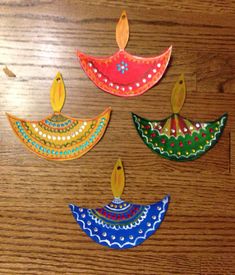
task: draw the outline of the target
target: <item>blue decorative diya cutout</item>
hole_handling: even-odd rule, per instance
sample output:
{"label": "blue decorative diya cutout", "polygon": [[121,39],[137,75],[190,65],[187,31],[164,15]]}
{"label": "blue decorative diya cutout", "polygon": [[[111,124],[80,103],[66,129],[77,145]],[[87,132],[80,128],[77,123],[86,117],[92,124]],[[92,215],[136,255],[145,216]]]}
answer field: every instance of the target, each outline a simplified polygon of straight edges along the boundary
{"label": "blue decorative diya cutout", "polygon": [[163,220],[167,210],[170,198],[168,195],[162,200],[156,203],[149,205],[144,205],[132,204],[121,200],[120,196],[123,192],[125,179],[124,176],[124,172],[121,160],[118,160],[115,165],[111,179],[111,183],[114,199],[112,202],[102,208],[94,209],[90,209],[82,208],[72,204],[69,205],[75,219],[82,229],[91,239],[100,244],[115,249],[124,249],[133,247],[139,245],[152,235],[159,227]]}

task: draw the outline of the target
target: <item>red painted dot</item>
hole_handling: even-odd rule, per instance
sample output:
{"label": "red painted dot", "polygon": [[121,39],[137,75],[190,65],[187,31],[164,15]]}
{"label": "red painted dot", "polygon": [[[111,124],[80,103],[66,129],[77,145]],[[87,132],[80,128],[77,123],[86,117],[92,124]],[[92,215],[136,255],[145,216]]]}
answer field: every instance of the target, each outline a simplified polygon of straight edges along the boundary
{"label": "red painted dot", "polygon": [[164,138],[163,140],[162,138],[161,143],[165,144],[165,142],[166,142]]}
{"label": "red painted dot", "polygon": [[146,125],[145,128],[146,129],[150,129],[150,125]]}
{"label": "red painted dot", "polygon": [[183,143],[181,142],[179,142],[179,146],[182,147],[183,147]]}
{"label": "red painted dot", "polygon": [[209,130],[211,134],[213,131],[213,129],[211,128]]}
{"label": "red painted dot", "polygon": [[151,136],[152,137],[156,137],[156,133],[152,133]]}
{"label": "red painted dot", "polygon": [[199,138],[197,136],[194,138],[196,142],[197,140],[198,142]]}
{"label": "red painted dot", "polygon": [[172,147],[174,147],[175,144],[173,142],[169,145]]}
{"label": "red painted dot", "polygon": [[188,143],[190,145],[193,143],[189,140]]}
{"label": "red painted dot", "polygon": [[206,134],[204,133],[202,133],[202,137],[206,137]]}

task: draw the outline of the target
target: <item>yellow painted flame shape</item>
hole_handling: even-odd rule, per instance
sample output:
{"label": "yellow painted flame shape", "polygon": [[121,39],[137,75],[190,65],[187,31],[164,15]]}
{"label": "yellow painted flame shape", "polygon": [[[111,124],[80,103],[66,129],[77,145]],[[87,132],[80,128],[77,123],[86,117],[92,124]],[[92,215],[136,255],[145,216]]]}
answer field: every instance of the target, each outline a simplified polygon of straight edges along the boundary
{"label": "yellow painted flame shape", "polygon": [[118,159],[114,167],[111,178],[111,186],[114,198],[120,198],[123,192],[124,187],[125,183],[125,178],[124,171],[122,163],[120,159]]}
{"label": "yellow painted flame shape", "polygon": [[66,93],[65,92],[65,88],[63,80],[62,75],[58,72],[55,78],[54,78],[52,86],[50,92],[50,97],[51,105],[53,109],[54,113],[60,113],[60,112],[63,107],[65,100]]}
{"label": "yellow painted flame shape", "polygon": [[184,76],[185,75],[181,74],[177,82],[176,82],[172,92],[171,99],[171,104],[173,113],[178,114],[182,108],[185,100],[186,94],[186,88]]}
{"label": "yellow painted flame shape", "polygon": [[116,27],[116,40],[120,50],[123,50],[126,46],[128,42],[129,38],[129,26],[126,11],[123,11],[119,20]]}

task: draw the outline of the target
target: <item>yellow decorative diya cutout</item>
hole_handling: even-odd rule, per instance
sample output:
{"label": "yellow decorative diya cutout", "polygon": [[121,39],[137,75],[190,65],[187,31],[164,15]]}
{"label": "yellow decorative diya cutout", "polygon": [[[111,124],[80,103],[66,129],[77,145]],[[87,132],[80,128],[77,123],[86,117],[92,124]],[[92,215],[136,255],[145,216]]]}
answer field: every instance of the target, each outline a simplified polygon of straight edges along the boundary
{"label": "yellow decorative diya cutout", "polygon": [[65,96],[66,96],[64,84],[61,74],[57,73],[52,85],[50,93],[50,97],[51,103],[54,113],[45,118],[40,121],[32,121],[20,119],[7,113],[9,121],[14,132],[23,144],[31,151],[41,157],[51,160],[60,161],[69,160],[81,157],[97,144],[104,134],[110,118],[111,108],[108,108],[102,113],[96,117],[91,119],[76,119],[63,114],[61,111],[65,101]]}

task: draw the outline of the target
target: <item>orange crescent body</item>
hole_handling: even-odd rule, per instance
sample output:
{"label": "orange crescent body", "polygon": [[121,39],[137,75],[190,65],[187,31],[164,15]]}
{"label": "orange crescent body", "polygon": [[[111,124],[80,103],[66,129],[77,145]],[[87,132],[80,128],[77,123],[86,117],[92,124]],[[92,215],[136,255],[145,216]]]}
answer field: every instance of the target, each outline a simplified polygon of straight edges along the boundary
{"label": "orange crescent body", "polygon": [[20,119],[14,116],[7,114],[10,123],[13,130],[22,143],[31,151],[41,157],[49,160],[60,161],[70,160],[72,159],[79,158],[86,153],[100,141],[107,127],[110,118],[111,108],[107,108],[103,113],[92,119],[76,119],[60,113],[51,115],[40,121],[32,121]]}

